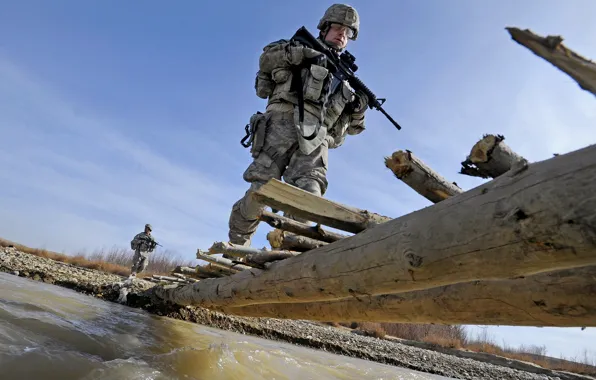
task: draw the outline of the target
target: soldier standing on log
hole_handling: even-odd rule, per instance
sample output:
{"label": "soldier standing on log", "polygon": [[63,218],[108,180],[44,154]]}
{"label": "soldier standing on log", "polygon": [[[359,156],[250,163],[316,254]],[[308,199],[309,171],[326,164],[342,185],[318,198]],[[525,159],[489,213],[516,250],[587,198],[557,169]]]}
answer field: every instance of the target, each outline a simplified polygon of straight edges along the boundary
{"label": "soldier standing on log", "polygon": [[145,270],[148,264],[148,257],[151,252],[153,252],[157,245],[159,245],[151,234],[152,230],[152,226],[146,223],[144,231],[135,235],[130,244],[135,253],[133,257],[130,277],[136,277],[136,274]]}
{"label": "soldier standing on log", "polygon": [[[347,81],[338,79],[326,68],[326,55],[294,41],[279,40],[264,47],[260,60],[255,85],[257,96],[268,100],[265,113],[255,113],[250,120],[250,127],[253,132],[251,153],[254,160],[243,173],[243,179],[251,184],[244,196],[233,205],[229,220],[229,242],[238,245],[250,246],[251,239],[258,227],[259,216],[265,206],[253,199],[251,194],[272,178],[283,179],[287,183],[319,196],[323,196],[327,189],[328,150],[342,146],[346,134],[357,135],[365,129],[364,116],[368,103],[368,96],[360,91],[354,91]],[[334,4],[328,8],[318,24],[319,34],[318,39],[333,52],[338,55],[345,49],[349,40],[356,40],[359,32],[359,15],[353,7],[343,4]]]}

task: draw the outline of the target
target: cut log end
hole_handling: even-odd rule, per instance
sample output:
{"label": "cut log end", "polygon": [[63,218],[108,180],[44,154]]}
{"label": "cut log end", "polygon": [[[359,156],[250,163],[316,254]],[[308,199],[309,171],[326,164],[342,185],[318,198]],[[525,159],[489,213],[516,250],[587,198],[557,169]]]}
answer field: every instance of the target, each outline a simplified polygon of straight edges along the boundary
{"label": "cut log end", "polygon": [[497,144],[504,139],[500,136],[489,134],[477,142],[473,147],[470,154],[469,158],[471,162],[475,164],[482,163],[486,163],[490,158],[490,154],[494,149]]}
{"label": "cut log end", "polygon": [[523,157],[514,152],[508,145],[504,143],[504,136],[500,135],[487,134],[482,139],[475,143],[465,161],[461,163],[461,168],[460,173],[466,175],[484,178],[495,178],[505,173],[521,162],[526,161]]}
{"label": "cut log end", "polygon": [[386,167],[390,169],[395,175],[399,180],[405,177],[413,171],[413,169],[410,152],[408,151],[402,151],[400,150],[395,152],[389,157],[385,157],[385,163]]}
{"label": "cut log end", "polygon": [[284,231],[279,229],[274,229],[268,233],[266,237],[270,244],[272,248],[279,249],[283,246],[284,236]]}
{"label": "cut log end", "polygon": [[506,27],[505,29],[508,31],[512,39],[518,43],[525,46],[531,43],[537,44],[547,49],[552,50],[560,49],[566,53],[569,49],[565,47],[562,43],[565,39],[559,35],[549,35],[545,37],[540,36],[536,34],[529,29],[522,29],[514,27]]}
{"label": "cut log end", "polygon": [[300,252],[304,252],[327,244],[329,243],[296,234],[278,229],[275,229],[267,234],[267,238],[272,248],[275,249],[290,250]]}
{"label": "cut log end", "polygon": [[418,193],[434,203],[436,203],[463,192],[456,184],[447,180],[427,166],[421,159],[417,157],[409,150],[404,151],[400,150],[393,153],[391,157],[385,157],[385,166],[390,169],[395,176]]}
{"label": "cut log end", "polygon": [[562,44],[563,38],[557,35],[552,35],[545,37],[540,36],[532,32],[528,29],[523,30],[515,27],[508,27],[506,29],[514,41],[530,50],[534,54],[542,58],[568,75],[584,90],[596,95],[596,64],[591,60],[584,57],[568,48]]}

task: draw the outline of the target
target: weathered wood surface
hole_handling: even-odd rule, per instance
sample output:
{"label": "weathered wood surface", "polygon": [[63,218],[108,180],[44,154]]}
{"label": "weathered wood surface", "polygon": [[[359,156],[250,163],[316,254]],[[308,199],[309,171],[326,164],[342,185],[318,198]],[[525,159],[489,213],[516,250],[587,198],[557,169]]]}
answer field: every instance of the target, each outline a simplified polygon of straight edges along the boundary
{"label": "weathered wood surface", "polygon": [[279,229],[275,229],[267,234],[267,239],[269,242],[271,247],[275,249],[288,250],[303,252],[317,248],[329,243],[303,236],[298,235],[285,231]]}
{"label": "weathered wood surface", "polygon": [[345,231],[354,233],[358,233],[370,227],[392,220],[391,218],[367,211],[340,204],[318,196],[275,179],[271,179],[254,193],[253,197],[260,202],[273,208],[287,212],[297,217]]}
{"label": "weathered wood surface", "polygon": [[434,171],[418,158],[412,154],[409,150],[403,151],[395,151],[390,157],[385,157],[385,165],[392,171],[395,176],[409,186],[418,193],[434,203],[439,202],[451,196],[463,193],[463,191],[457,184],[450,182]]}
{"label": "weathered wood surface", "polygon": [[515,165],[519,164],[526,159],[513,151],[508,145],[503,142],[505,136],[497,135],[487,134],[473,146],[470,153],[465,160],[461,163],[462,167],[460,173],[462,174],[484,178],[495,178],[505,173]]}
{"label": "weathered wood surface", "polygon": [[202,279],[212,277],[217,277],[222,276],[218,274],[211,272],[207,273],[203,266],[199,268],[203,269],[200,273],[196,267],[178,266],[172,271],[172,275],[181,274],[187,276],[192,276],[193,278],[197,278]]}
{"label": "weathered wood surface", "polygon": [[175,277],[169,276],[157,275],[153,274],[152,277],[159,280],[162,280],[174,282],[183,282],[186,280]]}
{"label": "weathered wood surface", "polygon": [[478,281],[404,293],[373,296],[360,296],[336,301],[286,304],[265,304],[226,308],[219,310],[229,314],[253,317],[262,317],[344,322],[355,321],[409,323],[464,324],[532,326],[557,326],[561,327],[596,326],[596,266],[577,268],[539,274],[523,278],[495,281]]}
{"label": "weathered wood surface", "polygon": [[306,302],[333,300],[358,296],[398,293],[479,280],[498,280],[596,264],[596,144],[583,149],[531,164],[513,168],[506,174],[455,197],[449,198],[434,205],[368,229],[356,235],[272,264],[269,270],[252,269],[225,278],[204,280],[196,284],[171,290],[157,288],[158,296],[178,304],[192,304],[208,307],[243,306],[253,304]]}
{"label": "weathered wood surface", "polygon": [[245,263],[251,266],[264,267],[266,263],[285,259],[296,256],[301,253],[281,250],[266,251],[250,247],[236,245],[226,242],[216,242],[209,249],[209,254],[224,253],[229,256],[239,258],[243,258]]}
{"label": "weathered wood surface", "polygon": [[204,266],[198,265],[194,268],[199,276],[204,276],[205,278],[216,277],[222,277],[227,275],[231,273],[230,272],[213,266],[212,267],[210,263]]}
{"label": "weathered wood surface", "polygon": [[184,266],[178,266],[172,271],[175,273],[185,274],[190,275],[196,274],[196,272],[195,268]]}
{"label": "weathered wood surface", "polygon": [[538,35],[527,29],[523,30],[515,27],[506,27],[507,30],[514,41],[527,48],[536,55],[544,59],[568,75],[577,82],[582,89],[596,95],[596,63],[586,58],[579,55],[562,44],[563,38],[559,36],[551,36],[543,37]]}
{"label": "weathered wood surface", "polygon": [[260,216],[259,219],[265,222],[274,228],[283,230],[314,239],[326,242],[333,242],[349,236],[337,233],[323,228],[319,225],[311,226],[305,223],[299,222],[284,216],[279,215],[265,210]]}
{"label": "weathered wood surface", "polygon": [[245,265],[238,263],[236,263],[229,259],[211,256],[203,252],[199,249],[196,254],[197,258],[208,262],[212,265],[231,272],[236,273],[240,271],[246,270],[251,268]]}

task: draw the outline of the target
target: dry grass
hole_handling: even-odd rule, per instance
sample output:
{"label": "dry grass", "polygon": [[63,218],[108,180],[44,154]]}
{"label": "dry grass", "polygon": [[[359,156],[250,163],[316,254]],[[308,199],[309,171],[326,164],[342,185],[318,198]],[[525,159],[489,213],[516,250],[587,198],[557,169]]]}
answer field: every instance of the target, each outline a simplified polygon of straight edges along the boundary
{"label": "dry grass", "polygon": [[596,357],[590,355],[588,351],[584,350],[583,355],[572,358],[561,358],[559,359],[546,356],[547,350],[545,346],[527,345],[522,345],[518,347],[512,347],[505,345],[501,346],[497,344],[491,336],[489,336],[485,328],[478,336],[471,340],[466,344],[465,348],[471,351],[488,353],[522,361],[533,363],[547,369],[565,371],[589,375],[596,375]]}
{"label": "dry grass", "polygon": [[463,326],[435,325],[425,324],[387,323],[353,322],[338,324],[360,331],[367,335],[381,338],[387,335],[409,340],[429,343],[444,347],[456,349],[464,349],[472,351],[497,355],[517,360],[533,363],[545,368],[590,375],[596,375],[596,357],[591,356],[586,350],[580,357],[555,359],[546,356],[546,347],[533,345],[523,345],[519,347],[502,346],[498,345],[485,329],[476,337],[469,337],[467,332]]}
{"label": "dry grass", "polygon": [[387,335],[386,331],[383,327],[381,323],[362,322],[358,324],[357,330],[361,331],[364,335],[382,339]]}
{"label": "dry grass", "polygon": [[[71,255],[50,251],[43,249],[29,247],[0,238],[0,246],[8,247],[13,246],[20,251],[42,257],[78,266],[123,276],[129,276],[132,263],[133,251],[129,249],[119,248],[115,247],[108,250],[97,250],[89,254],[83,253],[78,253]],[[189,260],[184,261],[179,255],[175,255],[168,251],[156,250],[149,258],[149,262],[146,270],[139,275],[150,276],[153,274],[168,275],[177,265],[190,266],[194,264]]]}

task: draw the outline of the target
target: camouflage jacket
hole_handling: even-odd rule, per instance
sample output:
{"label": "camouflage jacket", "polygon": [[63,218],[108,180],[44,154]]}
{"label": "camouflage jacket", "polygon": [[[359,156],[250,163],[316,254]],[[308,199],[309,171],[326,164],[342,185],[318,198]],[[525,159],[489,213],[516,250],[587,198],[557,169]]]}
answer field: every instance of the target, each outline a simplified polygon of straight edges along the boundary
{"label": "camouflage jacket", "polygon": [[[303,95],[305,112],[317,118],[327,129],[327,140],[331,149],[342,145],[347,135],[357,135],[365,129],[365,119],[364,114],[368,105],[356,94],[347,81],[340,81],[333,76],[326,67],[315,64],[309,66],[302,69],[301,74],[303,81]],[[279,40],[265,46],[259,60],[259,71],[256,78],[255,85],[257,96],[268,100],[268,109],[273,105],[281,103],[298,104],[297,98],[294,92],[290,91],[292,80],[292,67],[299,65],[306,59],[311,58],[307,56],[309,51],[297,43],[286,40]]]}
{"label": "camouflage jacket", "polygon": [[134,237],[131,242],[131,248],[134,250],[139,250],[145,252],[152,252],[156,246],[156,242],[153,236],[149,235],[144,232],[140,232]]}

